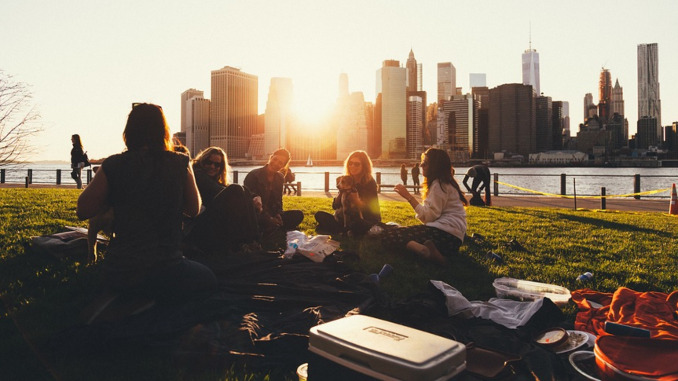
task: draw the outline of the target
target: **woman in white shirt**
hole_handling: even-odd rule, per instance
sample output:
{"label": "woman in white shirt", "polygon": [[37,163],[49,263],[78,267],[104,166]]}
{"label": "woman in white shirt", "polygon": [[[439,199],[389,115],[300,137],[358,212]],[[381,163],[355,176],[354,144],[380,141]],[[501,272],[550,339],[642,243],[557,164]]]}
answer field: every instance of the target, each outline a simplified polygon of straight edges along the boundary
{"label": "woman in white shirt", "polygon": [[466,231],[466,216],[465,207],[467,200],[453,176],[451,162],[447,153],[441,149],[429,148],[422,156],[421,167],[424,179],[423,186],[423,203],[419,203],[402,184],[396,185],[394,189],[397,193],[410,203],[416,213],[416,217],[424,224],[389,230],[384,232],[382,240],[390,246],[405,247],[409,250],[428,260],[441,264],[446,263],[446,257],[457,253],[463,241]]}

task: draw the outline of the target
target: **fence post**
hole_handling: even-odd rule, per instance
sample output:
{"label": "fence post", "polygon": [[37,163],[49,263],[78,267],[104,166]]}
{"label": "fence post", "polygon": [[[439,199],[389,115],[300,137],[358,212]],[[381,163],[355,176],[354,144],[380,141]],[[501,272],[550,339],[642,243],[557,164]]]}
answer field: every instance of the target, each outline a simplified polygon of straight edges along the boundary
{"label": "fence post", "polygon": [[61,169],[57,169],[56,172],[56,183],[57,185],[61,185]]}
{"label": "fence post", "polygon": [[325,192],[329,192],[330,187],[329,186],[329,172],[324,172],[324,186]]}
{"label": "fence post", "polygon": [[1,169],[0,172],[0,183],[5,183],[5,175],[6,171],[5,169]]}
{"label": "fence post", "polygon": [[[640,182],[641,182],[640,174],[635,174],[634,179],[634,193],[640,193],[641,186]],[[634,198],[636,199],[640,199],[640,195],[635,195]]]}
{"label": "fence post", "polygon": [[499,192],[498,193],[499,185],[498,183],[499,179],[499,174],[495,172],[493,175],[494,175],[494,196],[498,196]]}
{"label": "fence post", "polygon": [[296,193],[297,196],[301,196],[301,182],[297,182],[297,186]]}
{"label": "fence post", "polygon": [[566,195],[566,174],[562,173],[561,174],[561,195]]}
{"label": "fence post", "polygon": [[29,178],[27,175],[25,178],[25,188],[28,188],[29,186]]}
{"label": "fence post", "polygon": [[87,169],[87,184],[91,184],[90,183],[92,179],[92,169]]}
{"label": "fence post", "polygon": [[236,170],[234,171],[233,172],[233,182],[234,184],[238,184],[238,171]]}
{"label": "fence post", "polygon": [[606,187],[601,187],[601,209],[604,210],[606,209]]}
{"label": "fence post", "polygon": [[376,179],[377,189],[378,193],[381,193],[381,172],[376,172]]}
{"label": "fence post", "polygon": [[27,180],[29,184],[32,184],[32,171],[33,171],[32,169],[28,169],[28,173]]}

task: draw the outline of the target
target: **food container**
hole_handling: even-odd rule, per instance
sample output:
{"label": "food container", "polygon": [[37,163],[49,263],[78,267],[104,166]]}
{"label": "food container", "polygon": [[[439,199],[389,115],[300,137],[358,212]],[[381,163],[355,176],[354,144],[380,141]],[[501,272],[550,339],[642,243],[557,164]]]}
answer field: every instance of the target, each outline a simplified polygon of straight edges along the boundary
{"label": "food container", "polygon": [[[331,362],[334,366],[328,367],[326,361],[314,368],[314,363],[309,361],[309,379],[357,379],[353,376],[341,377],[342,369],[383,380],[446,380],[464,370],[466,366],[466,347],[458,342],[412,328],[386,321],[362,315],[355,315],[311,328],[309,340],[309,350],[318,357]],[[315,373],[321,370],[326,374]]]}
{"label": "food container", "polygon": [[666,340],[621,336],[606,335],[598,337],[595,344],[594,351],[596,362],[603,379],[614,381],[621,380],[625,381],[632,380],[678,380],[678,343],[674,340]]}
{"label": "food container", "polygon": [[567,304],[570,299],[570,292],[567,288],[550,284],[529,281],[505,277],[494,279],[493,285],[498,298],[514,298],[522,301],[529,300],[529,301],[547,297],[555,304],[561,306]]}

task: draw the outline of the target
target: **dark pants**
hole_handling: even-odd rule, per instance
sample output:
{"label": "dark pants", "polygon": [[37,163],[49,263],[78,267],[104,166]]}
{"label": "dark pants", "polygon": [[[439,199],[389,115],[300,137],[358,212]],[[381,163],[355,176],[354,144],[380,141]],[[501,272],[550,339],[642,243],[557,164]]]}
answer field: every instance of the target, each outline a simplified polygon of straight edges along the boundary
{"label": "dark pants", "polygon": [[408,242],[413,241],[423,244],[425,241],[430,240],[434,242],[438,250],[443,254],[447,256],[458,253],[462,243],[460,239],[444,231],[437,228],[424,225],[417,225],[392,229],[387,229],[380,234],[381,239],[384,246],[397,250],[404,249]]}
{"label": "dark pants", "polygon": [[336,234],[345,233],[349,231],[355,234],[360,235],[367,233],[374,224],[363,219],[359,219],[351,223],[351,225],[346,228],[337,221],[335,217],[331,214],[323,211],[320,211],[315,213],[315,218],[318,223],[316,229],[319,233]]}

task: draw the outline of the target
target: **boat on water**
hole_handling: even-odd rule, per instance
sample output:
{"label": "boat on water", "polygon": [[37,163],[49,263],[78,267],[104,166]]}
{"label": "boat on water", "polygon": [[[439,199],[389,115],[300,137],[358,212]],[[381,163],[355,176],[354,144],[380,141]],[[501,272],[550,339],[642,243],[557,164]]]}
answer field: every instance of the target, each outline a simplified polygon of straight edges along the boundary
{"label": "boat on water", "polygon": [[310,155],[309,155],[306,163],[306,167],[313,167],[313,163]]}

